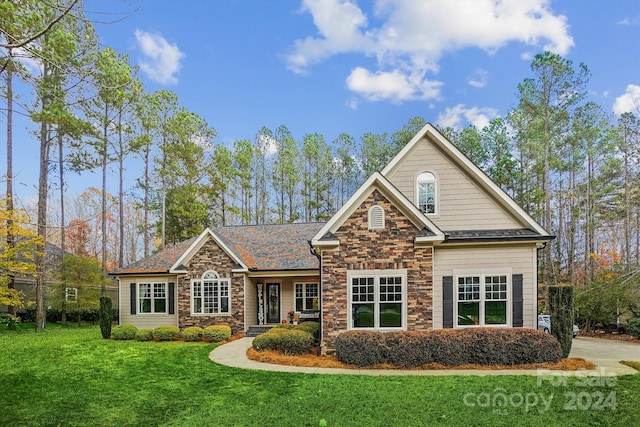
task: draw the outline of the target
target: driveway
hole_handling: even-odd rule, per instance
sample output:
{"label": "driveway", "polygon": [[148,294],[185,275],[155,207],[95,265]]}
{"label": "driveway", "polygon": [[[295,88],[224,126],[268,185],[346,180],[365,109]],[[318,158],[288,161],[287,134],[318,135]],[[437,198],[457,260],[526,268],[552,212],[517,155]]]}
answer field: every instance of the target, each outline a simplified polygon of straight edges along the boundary
{"label": "driveway", "polygon": [[[246,351],[251,345],[253,338],[245,337],[217,347],[210,353],[209,358],[217,363],[238,368],[287,372],[297,372],[321,374],[384,375],[388,376],[397,375],[421,375],[425,376],[452,375],[475,375],[479,376],[498,375],[539,375],[539,370],[518,370],[514,369],[496,370],[394,370],[321,368],[288,366],[258,362],[247,358]],[[596,367],[596,371],[584,371],[587,373],[591,372],[598,375],[624,375],[637,373],[635,369],[618,363],[622,360],[640,361],[640,344],[617,341],[583,337],[577,337],[573,341],[570,357],[583,358],[594,363]],[[549,371],[549,374],[556,375],[560,374],[564,371]]]}
{"label": "driveway", "polygon": [[604,369],[608,373],[615,373],[619,375],[630,374],[637,372],[633,368],[620,364],[619,361],[640,361],[640,344],[622,341],[583,337],[578,336],[573,341],[570,357],[583,358],[594,363],[599,370]]}

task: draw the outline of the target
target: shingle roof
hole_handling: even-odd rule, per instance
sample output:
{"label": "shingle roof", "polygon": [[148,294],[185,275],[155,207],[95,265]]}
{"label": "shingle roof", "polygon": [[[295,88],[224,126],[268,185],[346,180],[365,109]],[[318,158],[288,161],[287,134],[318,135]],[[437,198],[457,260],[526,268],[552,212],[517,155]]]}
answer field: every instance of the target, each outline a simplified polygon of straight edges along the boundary
{"label": "shingle roof", "polygon": [[[224,245],[251,270],[294,270],[317,269],[319,265],[318,260],[310,251],[308,242],[325,223],[295,223],[293,224],[283,224],[219,227],[211,230]],[[170,268],[175,264],[197,238],[195,237],[166,248],[144,259],[109,273],[113,275],[134,274],[155,274],[168,273]]]}
{"label": "shingle roof", "polygon": [[318,259],[311,253],[308,242],[320,229],[325,223],[294,223],[292,224],[283,224],[244,226],[233,226],[217,228],[212,230],[223,242],[226,246],[238,256],[249,269],[256,270],[282,270],[315,269],[319,267]]}
{"label": "shingle roof", "polygon": [[192,238],[168,247],[142,260],[133,263],[125,267],[116,270],[110,273],[112,275],[126,274],[167,273],[180,257],[191,245],[195,241],[197,237]]}
{"label": "shingle roof", "polygon": [[472,230],[450,231],[445,232],[446,238],[444,243],[451,242],[476,242],[499,241],[513,241],[536,240],[550,240],[554,236],[542,235],[535,231],[528,228],[523,228],[521,229],[509,229],[487,230]]}

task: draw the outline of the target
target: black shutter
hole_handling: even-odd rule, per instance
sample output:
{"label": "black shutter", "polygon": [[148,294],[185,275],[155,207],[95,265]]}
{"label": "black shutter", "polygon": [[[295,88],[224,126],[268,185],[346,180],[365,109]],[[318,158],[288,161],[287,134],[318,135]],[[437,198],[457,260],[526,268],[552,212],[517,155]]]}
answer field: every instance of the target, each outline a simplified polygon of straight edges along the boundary
{"label": "black shutter", "polygon": [[523,327],[523,274],[513,274],[512,277],[512,323],[513,327]]}
{"label": "black shutter", "polygon": [[454,324],[453,319],[453,276],[444,276],[443,279],[443,328],[453,328]]}
{"label": "black shutter", "polygon": [[130,314],[135,315],[136,313],[137,302],[136,293],[136,283],[130,283]]}
{"label": "black shutter", "polygon": [[172,315],[173,314],[175,313],[175,287],[174,283],[170,282],[168,285],[168,314]]}

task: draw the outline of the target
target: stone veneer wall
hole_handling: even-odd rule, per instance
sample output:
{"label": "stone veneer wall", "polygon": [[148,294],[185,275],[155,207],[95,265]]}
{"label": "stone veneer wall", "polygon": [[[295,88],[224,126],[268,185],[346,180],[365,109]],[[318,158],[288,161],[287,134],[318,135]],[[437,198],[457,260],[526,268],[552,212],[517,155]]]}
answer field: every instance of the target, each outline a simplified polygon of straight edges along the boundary
{"label": "stone veneer wall", "polygon": [[[322,281],[323,333],[322,353],[331,353],[334,349],[335,337],[347,329],[347,309],[348,295],[347,270],[407,269],[407,330],[426,330],[432,328],[432,318],[433,270],[432,266],[433,254],[432,247],[414,247],[414,241],[418,228],[376,189],[370,196],[366,199],[335,233],[340,242],[339,248],[322,252]],[[368,210],[375,203],[385,210],[385,229],[368,230]]]}
{"label": "stone veneer wall", "polygon": [[[213,239],[209,239],[191,259],[186,265],[188,274],[178,278],[178,293],[177,298],[179,327],[198,326],[204,327],[217,324],[226,324],[232,328],[232,333],[244,332],[244,276],[240,274],[233,274],[231,270],[235,264],[223,250],[217,245]],[[199,279],[207,270],[213,270],[222,278],[231,278],[230,301],[230,315],[202,315],[192,316],[190,311],[191,279]]]}

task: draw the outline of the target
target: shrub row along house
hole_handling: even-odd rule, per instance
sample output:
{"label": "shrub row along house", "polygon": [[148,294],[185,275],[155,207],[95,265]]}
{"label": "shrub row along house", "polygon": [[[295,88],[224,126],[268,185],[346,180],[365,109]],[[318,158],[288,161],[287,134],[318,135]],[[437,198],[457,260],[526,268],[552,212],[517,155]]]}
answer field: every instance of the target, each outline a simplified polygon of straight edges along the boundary
{"label": "shrub row along house", "polygon": [[302,320],[310,318],[320,321],[321,351],[330,353],[335,347],[335,338],[344,331],[356,329],[382,331],[477,327],[536,327],[537,309],[537,250],[554,238],[431,125],[427,124],[380,173],[375,172],[328,222],[224,227],[204,230],[200,236],[165,249],[144,260],[113,272],[120,285],[119,321],[146,328],[173,324],[181,328],[194,325],[229,324],[235,332],[249,332],[258,325],[271,325],[290,320],[289,311]]}

